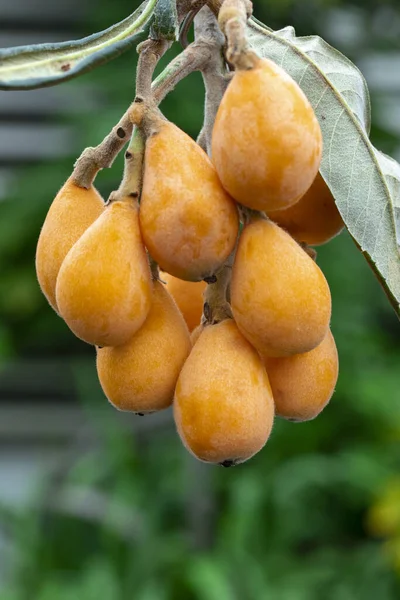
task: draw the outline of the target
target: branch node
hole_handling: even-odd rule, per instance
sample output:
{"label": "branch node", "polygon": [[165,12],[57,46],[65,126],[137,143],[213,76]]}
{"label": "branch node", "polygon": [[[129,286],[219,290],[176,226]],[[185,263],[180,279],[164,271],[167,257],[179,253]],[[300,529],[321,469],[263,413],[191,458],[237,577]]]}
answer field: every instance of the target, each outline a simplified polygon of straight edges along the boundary
{"label": "branch node", "polygon": [[[154,69],[159,59],[172,43],[164,40],[148,40],[141,45],[138,66],[138,82],[135,100],[118,123],[100,144],[94,148],[86,148],[76,163],[71,177],[78,186],[85,188],[90,188],[99,170],[111,167],[116,157],[126,144],[132,133],[133,126],[141,124],[146,111],[155,108],[176,85],[180,81],[193,71],[205,69],[215,53],[210,39],[203,27],[203,33],[198,42],[192,44],[173,60],[152,84],[151,80]],[[201,0],[192,4],[193,11],[205,2]]]}

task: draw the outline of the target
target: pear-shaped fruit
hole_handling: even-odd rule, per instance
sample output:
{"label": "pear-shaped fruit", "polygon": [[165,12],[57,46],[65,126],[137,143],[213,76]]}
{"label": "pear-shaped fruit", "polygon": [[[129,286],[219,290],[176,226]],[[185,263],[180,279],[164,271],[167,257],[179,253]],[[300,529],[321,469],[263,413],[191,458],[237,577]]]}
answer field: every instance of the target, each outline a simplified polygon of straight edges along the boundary
{"label": "pear-shaped fruit", "polygon": [[188,136],[172,123],[165,121],[160,124],[158,132],[149,137],[146,143],[144,176],[140,210],[140,220],[143,237],[149,252],[163,270],[181,279],[192,281],[199,281],[213,274],[224,262],[234,248],[238,233],[238,214],[236,205],[221,186],[214,167],[204,151]]}
{"label": "pear-shaped fruit", "polygon": [[260,59],[253,68],[236,72],[225,93],[218,110],[212,137],[212,159],[222,183],[231,196],[245,206],[262,211],[279,210],[294,204],[310,187],[316,176],[320,165],[322,150],[322,137],[319,125],[309,101],[295,81],[280,67],[268,59]]}
{"label": "pear-shaped fruit", "polygon": [[310,245],[319,245],[327,242],[343,230],[344,224],[340,214],[336,206],[335,201],[327,185],[319,172],[311,187],[301,199],[293,205],[283,210],[275,211],[268,211],[267,216],[292,235],[297,241],[306,243]]}
{"label": "pear-shaped fruit", "polygon": [[314,349],[309,352],[288,357],[278,358],[267,357],[264,359],[274,398],[277,415],[293,421],[306,421],[315,418],[328,403],[334,391],[338,375],[338,354],[332,333],[329,331],[322,342]]}
{"label": "pear-shaped fruit", "polygon": [[165,288],[160,282],[155,282],[151,309],[143,325],[129,341],[122,346],[97,349],[97,368],[99,379],[105,394],[111,403],[120,410],[144,413],[164,409],[172,403],[177,379],[191,348],[189,332],[182,316],[174,301]]}
{"label": "pear-shaped fruit", "polygon": [[75,243],[92,223],[100,216],[104,209],[104,203],[100,195],[94,187],[87,189],[79,187],[69,178],[56,196],[48,212],[39,237],[36,253],[36,270],[38,281],[43,293],[54,310],[58,311],[55,294],[57,276],[64,258]]}
{"label": "pear-shaped fruit", "polygon": [[190,332],[194,330],[200,323],[203,312],[203,308],[204,302],[203,293],[207,285],[204,281],[198,282],[190,282],[182,280],[162,271],[160,275],[161,280],[165,281],[168,291],[172,296],[177,304],[186,322]]}
{"label": "pear-shaped fruit", "polygon": [[233,268],[231,286],[231,305],[234,317],[240,330],[259,352],[268,356],[286,356],[310,351],[322,342],[328,330],[331,313],[331,299],[329,287],[323,273],[316,264],[291,236],[274,223],[268,220],[261,219],[251,223],[245,227],[240,239]]}
{"label": "pear-shaped fruit", "polygon": [[151,306],[152,285],[150,269],[140,233],[137,203],[129,197],[119,201],[112,202],[69,251],[62,265],[57,279],[56,298],[60,313],[72,331],[81,339],[91,344],[101,346],[115,346],[126,343],[143,324]]}
{"label": "pear-shaped fruit", "polygon": [[260,356],[239,331],[233,320],[229,319],[215,325],[206,326],[200,335],[179,376],[174,399],[174,414],[178,432],[185,446],[200,460],[230,466],[247,460],[263,447],[271,432],[274,416],[274,403],[268,378]]}

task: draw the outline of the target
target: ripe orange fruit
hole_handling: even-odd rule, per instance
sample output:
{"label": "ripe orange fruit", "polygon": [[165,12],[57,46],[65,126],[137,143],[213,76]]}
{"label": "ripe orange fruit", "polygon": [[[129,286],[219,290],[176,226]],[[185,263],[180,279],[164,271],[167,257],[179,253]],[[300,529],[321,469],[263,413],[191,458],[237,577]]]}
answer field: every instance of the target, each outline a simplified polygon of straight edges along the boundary
{"label": "ripe orange fruit", "polygon": [[274,405],[270,386],[264,366],[259,355],[239,331],[233,320],[229,319],[215,325],[209,325],[204,328],[193,348],[180,374],[176,388],[174,403],[174,414],[178,432],[186,448],[200,460],[229,466],[243,462],[255,454],[264,446],[272,429],[274,414]]}
{"label": "ripe orange fruit", "polygon": [[283,210],[275,211],[268,211],[268,217],[284,229],[299,242],[304,242],[310,245],[319,245],[327,242],[343,230],[344,224],[340,214],[336,206],[335,201],[327,185],[319,173],[310,188],[302,198],[295,204]]}
{"label": "ripe orange fruit", "polygon": [[338,354],[332,333],[329,331],[321,343],[315,348],[309,352],[281,358],[266,357],[264,360],[273,393],[277,415],[295,421],[305,421],[315,418],[327,404],[332,396],[338,378]]}
{"label": "ripe orange fruit", "polygon": [[148,261],[140,233],[137,203],[128,197],[123,200],[112,202],[101,215],[86,231],[68,253],[62,265],[57,279],[56,298],[60,313],[75,335],[88,343],[98,346],[115,346],[126,343],[142,325],[150,309],[152,292],[152,280]]}
{"label": "ripe orange fruit", "polygon": [[104,203],[100,195],[94,187],[87,189],[78,186],[69,178],[56,196],[51,205],[39,236],[36,253],[36,270],[38,281],[43,293],[54,310],[58,311],[55,291],[57,278],[62,262],[71,248],[86,230],[100,215],[104,209]]}
{"label": "ripe orange fruit", "polygon": [[244,228],[239,242],[232,273],[231,290],[231,304],[233,315],[240,330],[259,352],[268,356],[288,356],[310,351],[322,342],[328,330],[331,313],[331,299],[329,287],[321,270],[292,237],[272,221],[261,219],[251,223]]}
{"label": "ripe orange fruit", "polygon": [[148,138],[146,144],[144,177],[140,208],[140,224],[145,243],[151,255],[163,270],[181,279],[192,281],[199,281],[211,275],[222,265],[234,248],[238,233],[238,214],[236,205],[222,187],[212,164],[205,152],[188,136],[172,123],[166,121],[161,123],[159,131]]}
{"label": "ripe orange fruit", "polygon": [[97,350],[97,368],[99,379],[105,394],[111,403],[120,410],[144,413],[164,409],[172,403],[177,378],[191,348],[189,332],[183,318],[174,301],[162,284],[156,281],[154,285],[153,301],[150,311],[143,325],[126,344],[116,347],[105,347]]}
{"label": "ripe orange fruit", "polygon": [[296,82],[280,67],[269,59],[260,59],[254,68],[236,72],[226,91],[219,107],[212,135],[212,159],[222,183],[230,195],[243,205],[260,211],[281,210],[293,204],[309,189],[317,174],[322,156],[322,136],[319,124],[310,103]]}

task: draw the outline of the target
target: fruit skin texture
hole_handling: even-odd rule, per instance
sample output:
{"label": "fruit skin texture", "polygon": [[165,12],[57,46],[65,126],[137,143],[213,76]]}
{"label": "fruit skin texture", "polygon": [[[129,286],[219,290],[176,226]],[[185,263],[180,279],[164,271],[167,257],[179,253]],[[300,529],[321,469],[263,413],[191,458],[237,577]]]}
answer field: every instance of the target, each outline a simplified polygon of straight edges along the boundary
{"label": "fruit skin texture", "polygon": [[289,233],[299,242],[304,242],[310,245],[319,245],[327,242],[343,230],[344,224],[331,193],[322,176],[318,173],[311,187],[306,193],[298,202],[286,209],[279,211],[268,211],[268,217],[275,222]]}
{"label": "fruit skin texture", "polygon": [[56,281],[62,262],[69,251],[75,243],[92,223],[100,216],[104,209],[104,203],[100,195],[94,187],[88,189],[80,188],[69,178],[60,190],[53,201],[48,212],[39,237],[36,253],[36,271],[39,284],[43,293],[54,310],[58,311],[56,300]]}
{"label": "fruit skin texture", "polygon": [[271,221],[261,219],[251,223],[244,229],[239,242],[232,273],[231,290],[231,305],[234,317],[241,332],[262,354],[269,356],[287,356],[310,351],[322,342],[328,329],[331,313],[331,299],[329,287],[321,270],[291,236]]}
{"label": "fruit skin texture", "polygon": [[167,273],[161,272],[160,275],[161,280],[165,281],[168,292],[172,295],[185,320],[190,332],[192,332],[200,323],[203,311],[203,306],[204,302],[203,293],[207,285],[204,281],[198,282],[190,282],[179,279]]}
{"label": "fruit skin texture", "polygon": [[186,448],[199,459],[207,462],[235,464],[245,461],[259,451],[265,444],[271,432],[274,416],[274,405],[269,381],[261,359],[254,349],[241,334],[233,320],[229,319],[215,325],[206,326],[197,341],[179,376],[174,399],[174,415],[178,432]]}
{"label": "fruit skin texture", "polygon": [[191,349],[189,332],[182,316],[174,301],[165,288],[160,282],[155,282],[152,305],[146,321],[136,334],[124,346],[103,348],[97,350],[97,368],[99,379],[105,394],[111,403],[120,410],[145,413],[167,408],[173,401],[175,385],[181,369]]}
{"label": "fruit skin texture", "polygon": [[235,204],[222,187],[212,164],[205,152],[188,136],[172,123],[164,122],[161,126],[159,132],[152,135],[146,142],[144,179],[140,208],[140,220],[143,237],[150,254],[158,263],[163,270],[181,279],[192,281],[199,281],[213,274],[224,262],[234,248],[238,233],[238,212]]}
{"label": "fruit skin texture", "polygon": [[329,329],[327,334],[319,346],[307,353],[281,358],[266,357],[264,361],[270,381],[275,403],[276,414],[281,417],[295,421],[305,421],[313,419],[319,414],[328,403],[334,391],[338,375],[338,354],[332,333]]}
{"label": "fruit skin texture", "polygon": [[129,197],[121,201],[112,202],[76,243],[65,258],[57,278],[56,293],[57,302],[61,315],[75,335],[90,344],[101,346],[117,346],[128,341],[143,324],[151,306],[152,284],[148,261],[140,234],[137,204]]}
{"label": "fruit skin texture", "polygon": [[191,341],[193,346],[197,341],[200,336],[200,335],[204,329],[205,326],[204,325],[200,323],[191,333]]}
{"label": "fruit skin texture", "polygon": [[253,69],[236,72],[226,91],[219,108],[214,126],[212,140],[212,159],[222,183],[231,196],[245,206],[262,211],[283,209],[295,203],[310,187],[318,172],[322,153],[322,136],[318,121],[308,100],[300,88],[284,70],[268,59],[261,59]]}

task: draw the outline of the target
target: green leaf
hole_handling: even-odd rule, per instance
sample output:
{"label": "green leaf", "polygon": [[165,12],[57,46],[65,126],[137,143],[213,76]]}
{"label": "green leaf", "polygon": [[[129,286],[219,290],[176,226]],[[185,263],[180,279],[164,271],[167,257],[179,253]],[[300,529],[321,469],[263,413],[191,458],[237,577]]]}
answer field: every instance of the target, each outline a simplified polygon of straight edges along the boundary
{"label": "green leaf", "polygon": [[234,600],[235,596],[229,580],[225,572],[224,565],[216,561],[215,557],[201,556],[195,556],[192,560],[189,566],[187,575],[196,597],[200,600]]}
{"label": "green leaf", "polygon": [[124,20],[103,31],[77,41],[23,46],[0,50],[0,90],[23,90],[51,86],[76,77],[96,67],[109,61],[143,40],[147,34],[150,26],[150,20],[157,0],[145,0],[140,7]]}
{"label": "green leaf", "polygon": [[150,34],[151,38],[156,40],[163,39],[173,41],[178,40],[179,30],[179,24],[176,4],[176,0],[158,0],[154,13],[154,19],[151,27]]}
{"label": "green leaf", "polygon": [[392,159],[384,155],[374,148],[369,139],[370,121],[370,106],[368,89],[361,72],[345,57],[317,36],[297,38],[292,27],[274,32],[253,19],[248,26],[248,36],[251,45],[260,56],[269,58],[284,68],[302,88],[314,109],[322,130],[324,141],[324,149],[321,167],[321,173],[331,191],[348,230],[376,274],[396,312],[400,317],[400,254],[398,245],[400,232],[400,166]]}

